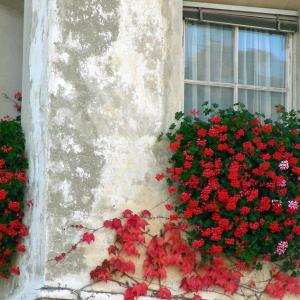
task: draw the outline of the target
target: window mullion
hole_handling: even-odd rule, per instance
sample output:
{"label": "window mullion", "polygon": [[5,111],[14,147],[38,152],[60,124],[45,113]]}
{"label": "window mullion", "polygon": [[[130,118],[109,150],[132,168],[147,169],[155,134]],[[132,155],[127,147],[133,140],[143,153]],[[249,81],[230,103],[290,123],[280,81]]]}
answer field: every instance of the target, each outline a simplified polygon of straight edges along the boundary
{"label": "window mullion", "polygon": [[236,26],[234,29],[234,98],[233,100],[234,104],[238,103],[238,67],[239,69],[238,62],[239,64],[238,57],[239,51],[238,47],[239,43],[239,28]]}
{"label": "window mullion", "polygon": [[184,83],[193,85],[208,86],[219,87],[230,88],[234,89],[236,86],[238,90],[239,89],[251,90],[265,92],[286,93],[288,92],[288,88],[269,87],[267,86],[258,86],[243,84],[239,84],[224,82],[207,81],[197,80],[186,79],[185,78]]}
{"label": "window mullion", "polygon": [[287,110],[290,111],[292,108],[292,80],[291,76],[292,72],[292,42],[291,35],[287,35],[286,42],[286,65],[285,78],[286,76],[285,83],[285,87],[287,88],[286,101],[285,105]]}

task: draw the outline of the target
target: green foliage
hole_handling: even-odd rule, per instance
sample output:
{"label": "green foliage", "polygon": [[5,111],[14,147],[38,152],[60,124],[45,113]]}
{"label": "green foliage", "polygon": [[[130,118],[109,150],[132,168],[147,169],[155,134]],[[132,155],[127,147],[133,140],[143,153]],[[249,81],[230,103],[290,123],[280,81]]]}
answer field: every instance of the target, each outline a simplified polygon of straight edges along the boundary
{"label": "green foliage", "polygon": [[28,231],[26,227],[22,223],[24,204],[24,191],[26,184],[25,170],[27,169],[27,161],[25,157],[24,138],[22,131],[20,120],[6,120],[0,122],[0,278],[7,278],[10,273],[18,274],[18,268],[12,266],[14,254],[18,251],[22,252],[26,250],[20,243],[22,237],[27,235]]}

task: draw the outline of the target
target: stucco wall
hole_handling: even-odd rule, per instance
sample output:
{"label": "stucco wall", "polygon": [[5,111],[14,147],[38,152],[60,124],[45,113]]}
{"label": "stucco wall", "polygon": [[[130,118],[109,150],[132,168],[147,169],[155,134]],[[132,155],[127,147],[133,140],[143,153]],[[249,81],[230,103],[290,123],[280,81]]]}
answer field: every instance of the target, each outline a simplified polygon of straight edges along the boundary
{"label": "stucco wall", "polygon": [[13,97],[15,92],[21,90],[22,86],[22,50],[23,28],[23,12],[16,7],[8,5],[4,2],[0,1],[0,78],[0,118],[6,115],[9,115],[13,117],[17,114],[16,110],[13,108],[14,102],[5,100],[2,94],[4,93]]}
{"label": "stucco wall", "polygon": [[[163,200],[165,196],[152,177],[162,167],[161,154],[156,143],[157,137],[170,121],[175,111],[181,109],[183,94],[182,16],[182,1],[146,0],[133,2],[128,0],[84,1],[80,0],[70,1],[57,0],[54,13],[58,18],[52,36],[55,46],[50,56],[52,73],[49,82],[50,93],[49,114],[49,149],[48,190],[48,242],[49,258],[66,249],[81,236],[73,231],[62,231],[63,227],[75,223],[81,223],[87,226],[100,226],[104,219],[116,216],[125,208],[140,209],[153,206]],[[46,273],[46,287],[57,287],[80,288],[89,282],[88,272],[95,264],[106,256],[106,248],[112,236],[102,233],[97,236],[98,240],[92,247],[84,247],[78,250],[77,254],[71,255],[61,264],[48,263]],[[119,291],[121,290],[103,285],[96,288],[102,291]]]}

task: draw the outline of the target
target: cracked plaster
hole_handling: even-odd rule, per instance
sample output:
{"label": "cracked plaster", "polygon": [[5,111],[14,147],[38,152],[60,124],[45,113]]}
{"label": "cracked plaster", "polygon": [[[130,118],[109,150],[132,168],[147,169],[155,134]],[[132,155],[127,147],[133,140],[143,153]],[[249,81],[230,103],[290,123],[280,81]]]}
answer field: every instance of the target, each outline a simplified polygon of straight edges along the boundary
{"label": "cracked plaster", "polygon": [[[159,133],[164,129],[174,112],[180,109],[183,90],[177,83],[182,77],[181,1],[133,1],[125,0],[97,1],[66,1],[56,0],[55,13],[57,20],[55,27],[55,44],[51,58],[50,96],[49,117],[52,121],[49,125],[49,184],[48,223],[50,229],[48,243],[49,257],[69,247],[77,233],[67,231],[66,238],[55,224],[59,224],[63,227],[69,225],[70,220],[89,226],[97,226],[106,218],[115,216],[126,207],[143,208],[146,202],[149,208],[163,199],[164,195],[153,179],[153,175],[161,166],[161,157],[156,140]],[[88,270],[105,256],[105,249],[113,237],[102,232],[97,238],[102,241],[90,247],[82,247],[77,254],[73,254],[61,265],[47,264],[46,281],[48,285],[79,287],[88,282]],[[172,52],[173,60],[169,56]],[[112,287],[115,291],[120,289]]]}

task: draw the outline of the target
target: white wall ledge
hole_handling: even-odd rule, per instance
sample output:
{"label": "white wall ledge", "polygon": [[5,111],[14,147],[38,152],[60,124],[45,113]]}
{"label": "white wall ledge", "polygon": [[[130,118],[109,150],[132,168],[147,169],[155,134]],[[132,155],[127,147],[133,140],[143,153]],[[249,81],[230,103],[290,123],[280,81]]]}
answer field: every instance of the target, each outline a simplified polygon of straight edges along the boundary
{"label": "white wall ledge", "polygon": [[[90,299],[97,300],[119,300],[123,299],[123,294],[115,292],[95,291],[77,291],[70,288],[50,287],[45,287],[40,290],[36,299],[34,300],[49,300],[53,299],[68,300],[92,300]],[[138,299],[145,300],[152,300],[155,298],[149,297],[141,297]]]}

